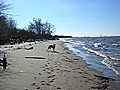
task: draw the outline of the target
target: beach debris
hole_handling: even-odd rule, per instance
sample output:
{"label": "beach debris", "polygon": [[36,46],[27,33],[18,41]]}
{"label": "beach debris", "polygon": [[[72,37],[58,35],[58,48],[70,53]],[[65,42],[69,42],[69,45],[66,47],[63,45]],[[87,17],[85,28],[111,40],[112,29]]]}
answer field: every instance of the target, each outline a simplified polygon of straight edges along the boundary
{"label": "beach debris", "polygon": [[34,56],[27,56],[24,58],[28,58],[37,59],[46,59],[44,57]]}
{"label": "beach debris", "polygon": [[31,46],[25,49],[29,50],[33,49],[33,46]]}

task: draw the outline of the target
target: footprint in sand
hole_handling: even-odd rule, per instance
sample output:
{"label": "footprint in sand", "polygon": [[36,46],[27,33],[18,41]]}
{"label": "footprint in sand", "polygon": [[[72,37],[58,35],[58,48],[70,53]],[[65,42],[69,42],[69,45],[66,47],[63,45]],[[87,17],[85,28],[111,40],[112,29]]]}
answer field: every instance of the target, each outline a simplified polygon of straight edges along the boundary
{"label": "footprint in sand", "polygon": [[57,90],[60,90],[62,88],[58,87],[57,86]]}
{"label": "footprint in sand", "polygon": [[82,78],[88,78],[86,76],[82,76]]}
{"label": "footprint in sand", "polygon": [[46,63],[49,64],[51,63]]}
{"label": "footprint in sand", "polygon": [[42,83],[42,85],[45,85],[45,83]]}
{"label": "footprint in sand", "polygon": [[45,64],[46,67],[49,67],[47,66],[49,65]]}
{"label": "footprint in sand", "polygon": [[41,75],[43,74],[39,73],[37,74]]}
{"label": "footprint in sand", "polygon": [[54,81],[55,80],[51,80],[50,82],[49,80],[49,83],[53,83]]}
{"label": "footprint in sand", "polygon": [[59,67],[56,65],[54,65],[54,67]]}
{"label": "footprint in sand", "polygon": [[36,82],[34,82],[30,85],[35,86],[36,84]]}
{"label": "footprint in sand", "polygon": [[89,83],[88,79],[87,81],[85,81],[83,82]]}
{"label": "footprint in sand", "polygon": [[50,84],[48,83],[45,84],[48,86],[50,86]]}
{"label": "footprint in sand", "polygon": [[53,70],[52,68],[51,72],[55,71]]}
{"label": "footprint in sand", "polygon": [[40,87],[35,88],[38,89],[40,89]]}
{"label": "footprint in sand", "polygon": [[46,69],[43,69],[43,71],[46,71]]}
{"label": "footprint in sand", "polygon": [[82,72],[77,72],[80,74],[82,74]]}
{"label": "footprint in sand", "polygon": [[50,68],[49,67],[45,68],[49,70]]}
{"label": "footprint in sand", "polygon": [[38,78],[36,77],[35,75],[34,79]]}
{"label": "footprint in sand", "polygon": [[43,79],[41,82],[45,82]]}
{"label": "footprint in sand", "polygon": [[50,74],[52,73],[47,71],[47,72],[45,73]]}
{"label": "footprint in sand", "polygon": [[41,68],[45,68],[43,65]]}
{"label": "footprint in sand", "polygon": [[54,78],[56,76],[54,75],[50,75],[52,76],[48,76],[48,78]]}

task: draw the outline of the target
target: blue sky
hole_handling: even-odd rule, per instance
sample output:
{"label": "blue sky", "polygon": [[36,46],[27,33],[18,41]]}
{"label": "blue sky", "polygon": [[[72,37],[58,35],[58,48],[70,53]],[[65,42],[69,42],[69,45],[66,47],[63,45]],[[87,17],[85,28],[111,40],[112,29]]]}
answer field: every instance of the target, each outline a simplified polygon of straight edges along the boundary
{"label": "blue sky", "polygon": [[33,20],[33,18],[41,18],[43,22],[49,21],[50,22],[56,27],[56,31],[55,34],[63,35],[82,36],[99,36],[100,34],[105,35],[120,35],[120,0],[7,0],[5,1],[9,4],[12,4],[11,7],[10,13],[14,15],[13,19],[15,19],[17,23],[17,27],[23,28],[27,26],[29,23],[29,22]]}

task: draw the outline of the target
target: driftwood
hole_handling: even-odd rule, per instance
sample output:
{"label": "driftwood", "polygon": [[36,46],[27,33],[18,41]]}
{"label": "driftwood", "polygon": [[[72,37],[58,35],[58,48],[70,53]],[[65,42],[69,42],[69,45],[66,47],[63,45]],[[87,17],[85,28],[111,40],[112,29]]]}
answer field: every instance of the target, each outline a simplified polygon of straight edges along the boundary
{"label": "driftwood", "polygon": [[27,56],[24,58],[28,58],[39,59],[46,59],[44,57],[32,56]]}

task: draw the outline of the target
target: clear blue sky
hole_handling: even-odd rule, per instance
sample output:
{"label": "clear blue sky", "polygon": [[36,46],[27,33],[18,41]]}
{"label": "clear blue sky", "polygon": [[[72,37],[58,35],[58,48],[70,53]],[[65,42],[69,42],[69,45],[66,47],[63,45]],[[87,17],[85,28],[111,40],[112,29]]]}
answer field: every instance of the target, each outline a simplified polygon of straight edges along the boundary
{"label": "clear blue sky", "polygon": [[41,18],[43,22],[48,21],[52,23],[56,27],[56,31],[55,34],[63,35],[82,36],[99,36],[100,34],[105,35],[120,35],[120,0],[7,0],[5,1],[9,4],[12,4],[11,9],[11,14],[15,15],[15,17],[13,17],[16,21],[18,25],[17,26],[21,28],[22,28],[28,25],[30,21],[32,21],[33,18]]}

